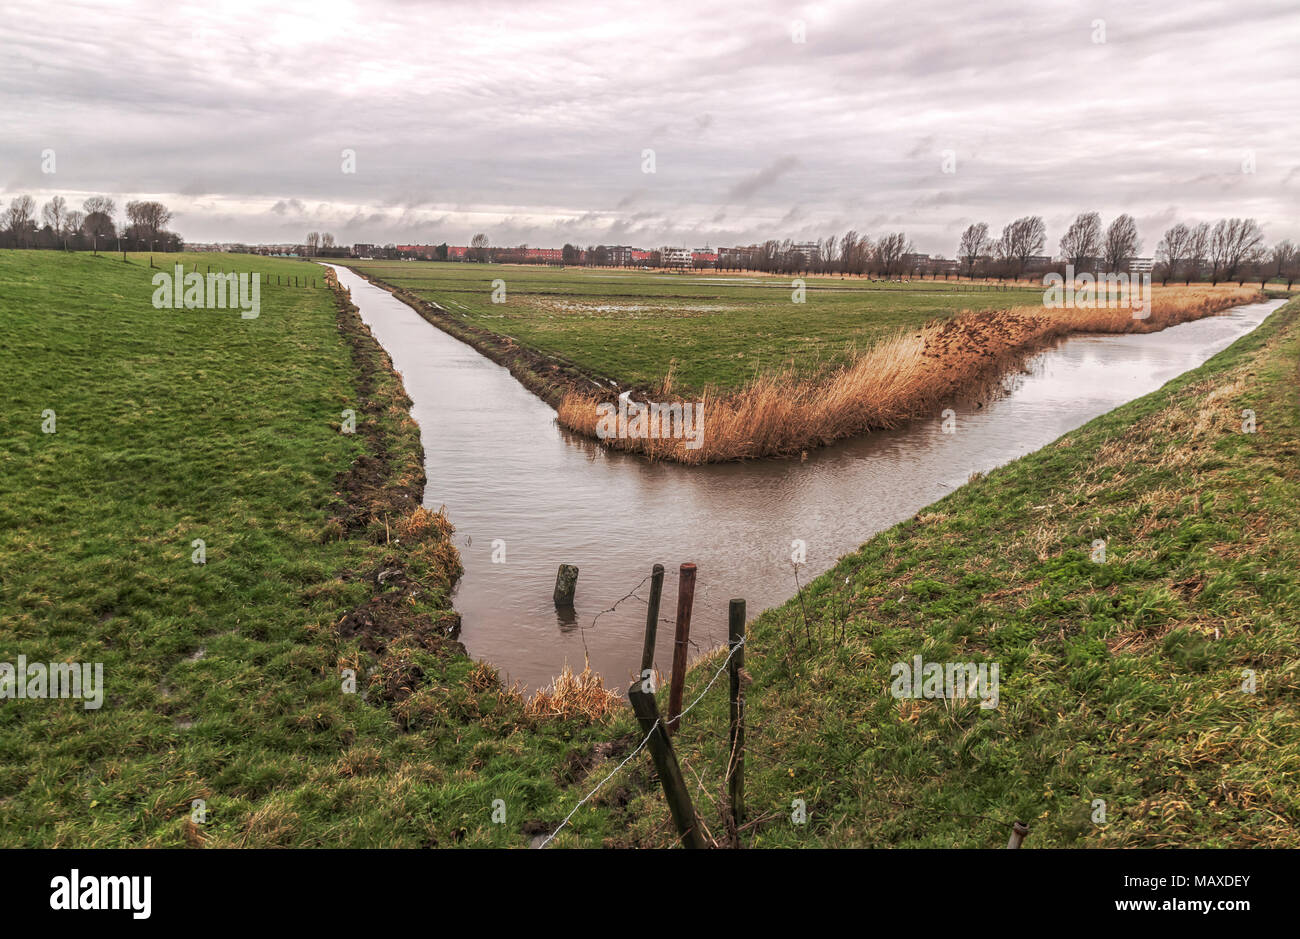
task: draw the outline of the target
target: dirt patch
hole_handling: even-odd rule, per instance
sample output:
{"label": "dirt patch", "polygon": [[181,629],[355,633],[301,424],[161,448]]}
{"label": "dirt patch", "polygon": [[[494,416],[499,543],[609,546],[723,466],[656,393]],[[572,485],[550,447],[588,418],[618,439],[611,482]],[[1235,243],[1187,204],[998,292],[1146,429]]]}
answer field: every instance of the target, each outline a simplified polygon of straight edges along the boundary
{"label": "dirt patch", "polygon": [[378,656],[385,656],[390,645],[401,638],[429,651],[466,654],[463,645],[456,640],[461,626],[460,616],[454,609],[447,609],[438,617],[418,610],[419,601],[428,595],[422,583],[409,576],[402,561],[394,556],[388,556],[383,563],[365,575],[375,591],[366,602],[344,615],[335,626],[340,638],[346,640],[357,639],[361,648]]}
{"label": "dirt patch", "polygon": [[[374,339],[347,293],[340,289],[332,271],[327,270],[326,281],[334,290],[337,305],[336,324],[350,348],[357,373],[356,385],[358,398],[356,433],[363,437],[366,451],[334,479],[336,492],[343,498],[332,507],[331,531],[351,533],[367,527],[373,520],[407,513],[419,506],[425,484],[422,448],[418,454],[418,468],[400,474],[381,421],[385,412],[395,406],[408,413],[411,403],[402,388],[387,354]],[[398,385],[384,394],[381,377]]]}
{"label": "dirt patch", "polygon": [[585,750],[572,750],[567,753],[564,763],[557,775],[557,783],[565,788],[584,780],[594,767],[608,759],[617,759],[623,757],[639,739],[632,733],[611,741],[602,741]]}

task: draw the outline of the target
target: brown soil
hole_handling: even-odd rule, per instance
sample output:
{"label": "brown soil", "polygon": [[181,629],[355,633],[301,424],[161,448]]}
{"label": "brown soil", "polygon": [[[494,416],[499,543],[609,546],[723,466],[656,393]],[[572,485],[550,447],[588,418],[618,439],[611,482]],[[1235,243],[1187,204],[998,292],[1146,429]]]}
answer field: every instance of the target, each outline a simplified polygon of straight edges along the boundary
{"label": "brown soil", "polygon": [[412,651],[421,650],[447,657],[468,655],[459,640],[460,618],[446,597],[460,573],[459,558],[451,541],[452,528],[441,513],[432,513],[421,506],[425,480],[422,449],[413,425],[392,428],[382,418],[395,412],[407,414],[411,403],[389,358],[372,335],[332,272],[327,271],[326,282],[336,294],[338,327],[349,344],[356,370],[357,432],[365,441],[365,451],[334,480],[340,500],[334,507],[326,534],[333,537],[356,537],[368,529],[372,537],[390,542],[390,552],[371,570],[343,572],[344,580],[363,580],[370,586],[370,597],[336,621],[335,630],[341,640],[354,640],[382,666],[370,674],[366,692],[389,704],[405,700],[426,678],[423,668],[411,660]]}
{"label": "brown soil", "polygon": [[[407,411],[412,403],[403,391],[388,355],[374,339],[347,294],[338,288],[336,279],[327,271],[326,283],[334,288],[337,306],[337,325],[350,347],[357,374],[356,384],[358,399],[356,432],[364,438],[366,451],[335,479],[336,492],[343,498],[332,507],[332,518],[344,532],[351,533],[364,528],[374,519],[405,514],[420,505],[425,483],[422,454],[416,471],[407,482],[398,482],[386,434],[382,432],[380,419],[386,409],[395,405]],[[380,395],[377,376],[381,369],[399,383],[396,395]]]}

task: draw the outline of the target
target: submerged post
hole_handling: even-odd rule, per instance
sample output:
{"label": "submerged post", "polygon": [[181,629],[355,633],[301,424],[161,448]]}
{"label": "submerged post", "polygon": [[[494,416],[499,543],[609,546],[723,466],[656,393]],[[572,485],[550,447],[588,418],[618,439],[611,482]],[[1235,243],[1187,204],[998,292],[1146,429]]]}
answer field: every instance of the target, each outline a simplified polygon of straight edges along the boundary
{"label": "submerged post", "polygon": [[647,735],[650,752],[683,847],[688,848],[707,848],[706,843],[700,831],[700,827],[665,726],[660,720],[654,695],[642,690],[639,682],[635,682],[627,693],[643,733]]}
{"label": "submerged post", "polygon": [[695,563],[684,563],[680,566],[675,636],[670,692],[668,732],[675,732],[680,718],[688,649],[690,623],[697,570]]}
{"label": "submerged post", "polygon": [[643,680],[647,677],[647,672],[653,670],[656,638],[664,573],[664,568],[662,564],[657,563],[652,566],[650,593],[648,604],[644,642],[639,675]]}
{"label": "submerged post", "polygon": [[553,594],[553,599],[556,607],[573,607],[574,598],[579,570],[577,566],[563,563],[558,567],[556,582]]}
{"label": "submerged post", "polygon": [[729,757],[727,772],[727,786],[733,825],[738,830],[744,815],[744,750],[745,694],[742,682],[746,610],[745,599],[731,599],[729,606],[729,650],[730,708]]}

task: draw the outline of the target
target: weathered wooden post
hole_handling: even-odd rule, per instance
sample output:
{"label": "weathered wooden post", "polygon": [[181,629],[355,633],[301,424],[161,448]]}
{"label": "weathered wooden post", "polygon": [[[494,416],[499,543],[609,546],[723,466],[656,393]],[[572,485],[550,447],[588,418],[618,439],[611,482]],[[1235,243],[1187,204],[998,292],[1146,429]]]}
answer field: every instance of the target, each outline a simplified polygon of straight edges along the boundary
{"label": "weathered wooden post", "polygon": [[731,599],[729,606],[729,656],[730,706],[729,759],[727,772],[728,792],[732,817],[735,828],[739,829],[744,813],[744,751],[745,693],[742,683],[746,610],[745,599]]}
{"label": "weathered wooden post", "polygon": [[684,683],[687,661],[690,622],[697,570],[695,563],[683,563],[680,568],[673,657],[669,703],[669,719],[667,728],[670,733],[675,731],[680,719]]}
{"label": "weathered wooden post", "polygon": [[648,603],[645,634],[639,676],[643,680],[647,677],[647,673],[653,670],[657,629],[664,572],[663,564],[655,563],[652,568],[650,592]]}
{"label": "weathered wooden post", "polygon": [[1024,840],[1029,835],[1029,829],[1028,825],[1020,821],[1016,821],[1013,826],[1013,830],[1007,845],[1007,849],[1016,849],[1020,848]]}
{"label": "weathered wooden post", "polygon": [[707,847],[665,726],[660,720],[654,695],[641,690],[641,682],[634,682],[627,693],[643,733],[647,735],[650,752],[683,847],[700,849]]}
{"label": "weathered wooden post", "polygon": [[572,607],[574,603],[574,598],[579,570],[577,566],[563,563],[559,565],[553,596],[555,607],[564,608]]}

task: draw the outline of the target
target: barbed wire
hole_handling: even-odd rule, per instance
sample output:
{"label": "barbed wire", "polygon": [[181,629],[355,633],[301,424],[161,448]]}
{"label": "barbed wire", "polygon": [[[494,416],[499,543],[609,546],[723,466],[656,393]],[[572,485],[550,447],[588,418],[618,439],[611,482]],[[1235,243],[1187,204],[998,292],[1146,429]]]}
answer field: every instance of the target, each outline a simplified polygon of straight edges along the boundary
{"label": "barbed wire", "polygon": [[[571,820],[575,813],[647,745],[649,740],[656,730],[663,722],[663,718],[657,718],[636,748],[613,770],[579,801],[557,827],[537,848],[545,848]],[[735,653],[745,645],[746,641],[743,637],[732,645],[730,651],[705,687],[695,699],[675,717],[678,722],[683,718],[705,697],[716,682],[722,671],[726,669]]]}

